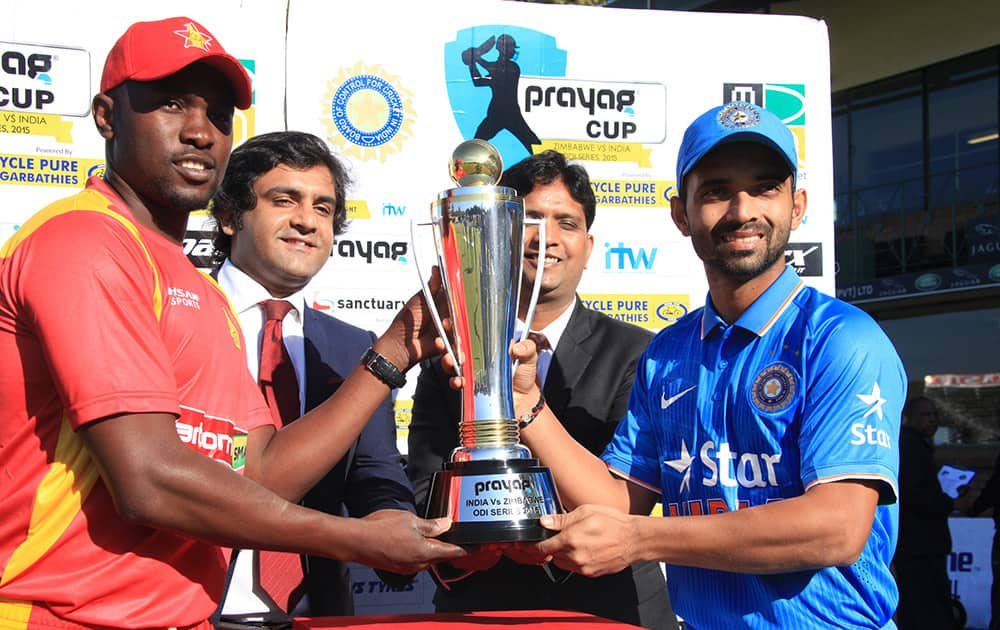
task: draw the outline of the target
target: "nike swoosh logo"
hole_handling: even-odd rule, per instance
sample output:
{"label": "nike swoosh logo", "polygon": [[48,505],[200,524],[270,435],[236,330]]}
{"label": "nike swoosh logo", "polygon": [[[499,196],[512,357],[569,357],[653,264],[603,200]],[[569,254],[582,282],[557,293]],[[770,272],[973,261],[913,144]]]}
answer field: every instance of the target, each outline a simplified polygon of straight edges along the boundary
{"label": "nike swoosh logo", "polygon": [[698,386],[692,386],[674,395],[667,399],[664,394],[661,393],[661,409],[665,410],[686,394],[695,389]]}

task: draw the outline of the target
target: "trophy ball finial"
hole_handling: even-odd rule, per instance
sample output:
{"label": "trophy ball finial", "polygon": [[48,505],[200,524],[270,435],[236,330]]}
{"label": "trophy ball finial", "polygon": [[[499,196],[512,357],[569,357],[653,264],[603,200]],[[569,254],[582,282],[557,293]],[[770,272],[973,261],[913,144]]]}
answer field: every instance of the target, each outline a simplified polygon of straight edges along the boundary
{"label": "trophy ball finial", "polygon": [[503,172],[502,158],[498,150],[488,142],[478,139],[472,139],[460,143],[453,152],[449,165],[449,169],[452,180],[460,186],[474,186],[479,185],[492,186],[497,184]]}

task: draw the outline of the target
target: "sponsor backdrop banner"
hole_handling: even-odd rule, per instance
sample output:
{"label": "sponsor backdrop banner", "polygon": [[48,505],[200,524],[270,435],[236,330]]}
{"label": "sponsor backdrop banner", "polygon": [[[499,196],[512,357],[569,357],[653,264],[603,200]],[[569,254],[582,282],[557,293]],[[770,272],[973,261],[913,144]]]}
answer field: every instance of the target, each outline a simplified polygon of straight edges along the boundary
{"label": "sponsor backdrop banner", "polygon": [[[414,253],[426,268],[434,259],[427,235],[410,245],[410,219],[428,219],[430,202],[452,185],[446,165],[453,149],[463,140],[479,136],[497,145],[507,166],[543,149],[554,148],[587,166],[598,201],[593,253],[579,290],[582,301],[617,318],[657,331],[702,304],[707,290],[701,265],[669,217],[669,200],[675,190],[675,160],[684,127],[706,108],[734,99],[748,100],[775,112],[792,128],[798,143],[801,185],[809,188],[810,208],[785,257],[808,283],[833,294],[833,225],[828,42],[825,24],[805,17],[703,14],[501,2],[461,3],[462,11],[435,11],[429,21],[425,4],[380,0],[356,4],[301,0],[290,2],[287,41],[288,126],[322,136],[353,164],[353,223],[312,288],[317,305],[349,321],[379,330],[389,322],[397,302],[417,290]],[[375,28],[340,29],[328,47],[319,52],[315,42],[330,40],[330,24],[365,24],[378,15],[393,15]],[[405,448],[410,390],[402,390],[398,407],[400,448]]]}
{"label": "sponsor backdrop banner", "polygon": [[994,522],[990,517],[973,518],[953,517],[948,520],[953,543],[951,552],[948,559],[948,571],[952,586],[952,595],[961,602],[967,613],[966,628],[978,628],[985,629],[989,627],[991,615],[990,604],[990,591],[992,583],[991,548],[991,541],[994,534]]}
{"label": "sponsor backdrop banner", "polygon": [[[544,5],[499,0],[427,4],[401,0],[175,1],[170,4],[113,0],[102,3],[99,15],[70,0],[0,1],[0,195],[0,238],[6,239],[34,210],[81,187],[88,176],[104,172],[103,144],[89,116],[91,97],[98,87],[104,59],[115,38],[133,21],[185,14],[203,24],[247,67],[254,79],[254,106],[236,117],[236,142],[266,131],[294,129],[316,133],[349,163],[354,182],[348,197],[352,224],[337,242],[328,265],[309,287],[307,297],[316,308],[380,333],[417,286],[414,255],[428,268],[433,259],[429,233],[422,233],[415,247],[410,238],[410,220],[428,218],[430,202],[452,185],[446,166],[453,148],[463,140],[481,136],[498,146],[507,165],[546,148],[558,149],[589,169],[598,201],[593,252],[579,292],[586,305],[655,331],[703,304],[707,288],[699,260],[669,219],[669,200],[675,190],[675,158],[685,125],[707,108],[734,99],[751,101],[778,114],[793,130],[799,147],[800,186],[809,188],[809,210],[785,257],[809,285],[834,293],[833,220],[828,40],[824,22],[792,16],[710,14]],[[356,571],[354,586],[359,612],[429,611],[432,586],[423,574],[412,587],[393,593],[371,572]],[[203,212],[192,217],[184,249],[200,268],[211,267],[211,223]],[[396,403],[399,445],[405,453],[414,373]],[[193,26],[177,35],[195,42],[203,35]]]}
{"label": "sponsor backdrop banner", "polygon": [[[262,131],[283,129],[285,6],[265,0],[226,0],[210,3],[181,0],[170,3],[104,1],[99,8],[82,6],[68,0],[40,0],[28,3],[11,0],[0,0],[0,103],[0,193],[4,202],[0,215],[0,239],[6,240],[22,221],[48,203],[81,189],[88,177],[104,173],[104,145],[90,117],[90,102],[98,88],[105,58],[116,38],[134,21],[185,15],[201,23],[224,43],[227,51],[239,58],[254,79],[254,104],[248,111],[237,111],[234,127],[237,142]],[[202,34],[193,25],[176,35],[193,45],[202,45]],[[190,254],[199,247],[197,234],[185,246]]]}

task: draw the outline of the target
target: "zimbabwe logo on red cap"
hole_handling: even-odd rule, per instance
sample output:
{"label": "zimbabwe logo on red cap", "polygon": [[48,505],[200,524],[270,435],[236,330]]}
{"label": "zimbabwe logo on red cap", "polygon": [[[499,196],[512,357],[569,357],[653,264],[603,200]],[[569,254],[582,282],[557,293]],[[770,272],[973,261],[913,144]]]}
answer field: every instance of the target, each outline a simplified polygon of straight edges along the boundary
{"label": "zimbabwe logo on red cap", "polygon": [[188,22],[182,30],[172,31],[177,35],[185,40],[184,48],[189,48],[193,47],[208,51],[213,38],[207,34],[200,32],[197,27],[193,22]]}

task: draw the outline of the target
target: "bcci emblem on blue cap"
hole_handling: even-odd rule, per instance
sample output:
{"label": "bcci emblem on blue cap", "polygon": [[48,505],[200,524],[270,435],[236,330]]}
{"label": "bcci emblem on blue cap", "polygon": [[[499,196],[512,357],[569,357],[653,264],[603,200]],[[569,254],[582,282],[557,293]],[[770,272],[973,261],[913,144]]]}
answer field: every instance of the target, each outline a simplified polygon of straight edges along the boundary
{"label": "bcci emblem on blue cap", "polygon": [[713,108],[699,116],[685,131],[678,156],[676,181],[679,191],[683,191],[683,179],[709,151],[725,143],[741,141],[757,142],[771,148],[781,155],[791,171],[793,190],[795,184],[798,162],[794,136],[788,128],[775,114],[748,102],[736,101]]}

